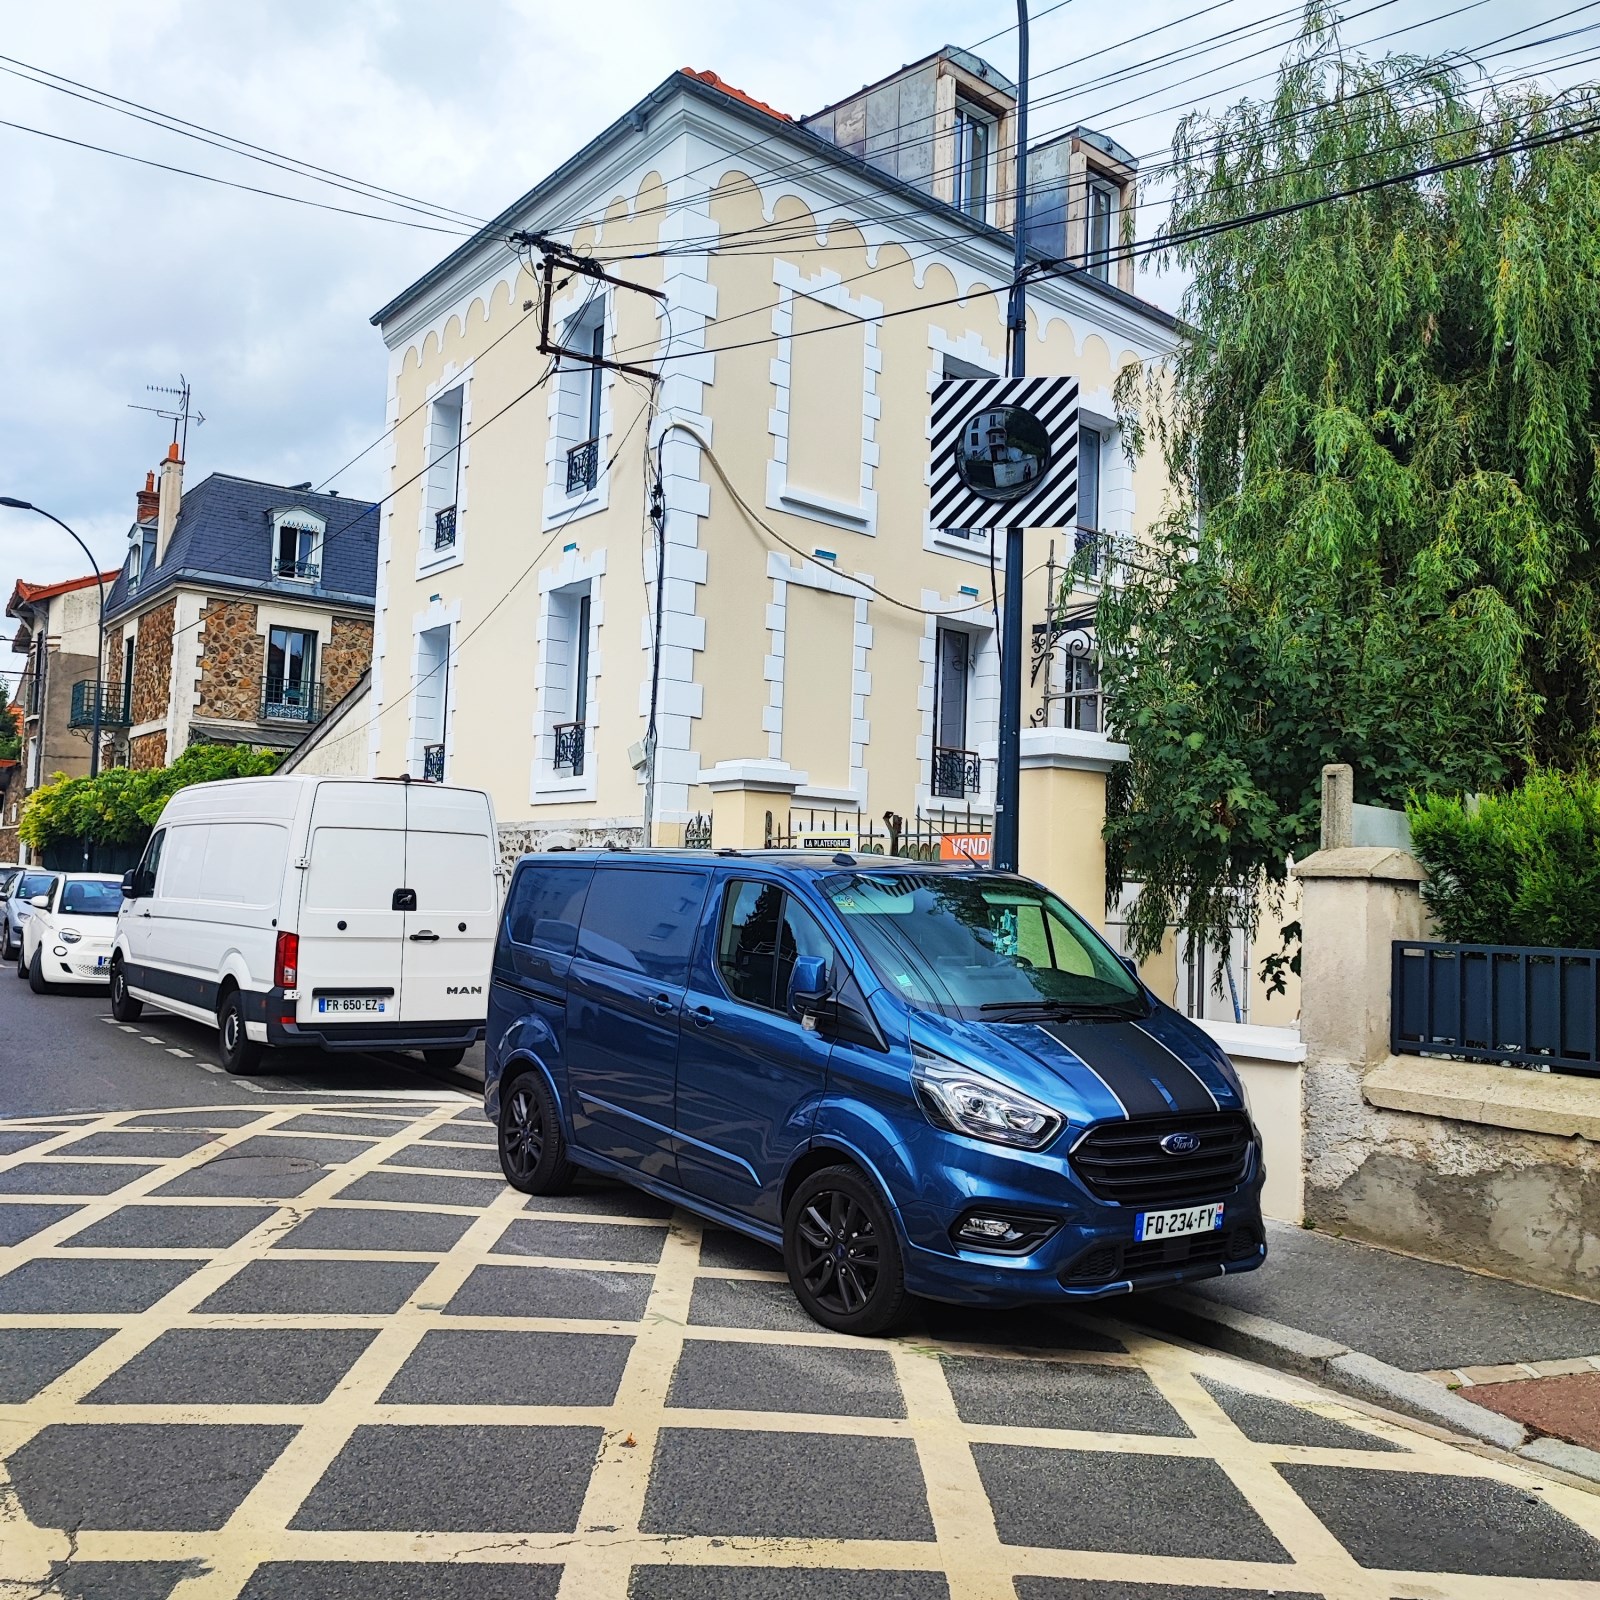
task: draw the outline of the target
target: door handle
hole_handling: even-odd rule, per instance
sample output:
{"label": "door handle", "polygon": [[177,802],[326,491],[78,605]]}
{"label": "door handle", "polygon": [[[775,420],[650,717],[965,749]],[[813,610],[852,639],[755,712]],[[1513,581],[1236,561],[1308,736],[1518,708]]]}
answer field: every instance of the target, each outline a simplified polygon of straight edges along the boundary
{"label": "door handle", "polygon": [[152,914],[147,910],[140,913],[141,916],[145,918],[149,918]]}
{"label": "door handle", "polygon": [[429,930],[422,930],[408,936],[411,942],[439,942],[441,936]]}
{"label": "door handle", "polygon": [[704,1029],[712,1025],[716,1019],[714,1014],[709,1007],[699,1006],[690,1013],[695,1027],[699,1029]]}
{"label": "door handle", "polygon": [[666,1016],[672,1012],[674,1004],[672,998],[665,994],[659,994],[651,999],[651,1006],[657,1015]]}

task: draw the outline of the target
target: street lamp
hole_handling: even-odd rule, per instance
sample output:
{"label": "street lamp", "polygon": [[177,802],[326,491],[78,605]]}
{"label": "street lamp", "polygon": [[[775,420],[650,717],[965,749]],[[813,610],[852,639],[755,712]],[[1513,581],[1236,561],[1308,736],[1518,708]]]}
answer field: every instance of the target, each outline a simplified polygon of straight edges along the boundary
{"label": "street lamp", "polygon": [[[101,751],[103,682],[101,677],[105,621],[106,591],[99,564],[84,542],[71,527],[51,513],[25,500],[0,495],[0,507],[34,512],[55,523],[75,541],[89,561],[97,583],[99,602],[96,645],[96,665],[93,692],[92,735],[89,776],[93,778],[99,775]],[[85,868],[89,863],[89,842],[85,840]]]}

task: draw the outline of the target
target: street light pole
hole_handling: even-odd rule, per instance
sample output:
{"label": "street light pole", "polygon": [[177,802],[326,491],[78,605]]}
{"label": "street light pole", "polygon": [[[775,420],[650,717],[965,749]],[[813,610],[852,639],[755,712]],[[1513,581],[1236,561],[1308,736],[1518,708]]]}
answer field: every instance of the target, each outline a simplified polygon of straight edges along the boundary
{"label": "street light pole", "polygon": [[[75,541],[89,561],[96,580],[99,598],[97,627],[95,675],[93,688],[92,736],[89,777],[98,777],[100,766],[102,734],[102,710],[104,685],[101,677],[106,603],[106,590],[99,564],[84,542],[71,527],[53,514],[27,501],[7,496],[0,496],[0,507],[34,512],[55,523]],[[86,838],[84,865],[88,869],[90,858],[90,845]]]}
{"label": "street light pole", "polygon": [[[1014,525],[1006,530],[1001,650],[1002,676],[1001,682],[993,865],[997,870],[1017,872],[1019,863],[1020,750],[1023,636],[1024,530]],[[1027,130],[1029,83],[1029,24],[1027,0],[1018,0],[1019,68],[1014,148],[1013,215],[1014,269],[1007,314],[1010,377],[1025,377],[1027,318],[1026,293]]]}

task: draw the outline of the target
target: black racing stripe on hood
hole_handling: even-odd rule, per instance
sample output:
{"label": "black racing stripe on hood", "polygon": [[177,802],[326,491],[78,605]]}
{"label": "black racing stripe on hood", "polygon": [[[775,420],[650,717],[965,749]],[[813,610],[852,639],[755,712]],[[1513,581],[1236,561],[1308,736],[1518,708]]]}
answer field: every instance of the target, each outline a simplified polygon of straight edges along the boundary
{"label": "black racing stripe on hood", "polygon": [[1129,1023],[1086,1022],[1079,1024],[1046,1021],[1038,1025],[1082,1060],[1103,1079],[1132,1116],[1160,1116],[1216,1110],[1215,1103],[1195,1074],[1153,1039]]}

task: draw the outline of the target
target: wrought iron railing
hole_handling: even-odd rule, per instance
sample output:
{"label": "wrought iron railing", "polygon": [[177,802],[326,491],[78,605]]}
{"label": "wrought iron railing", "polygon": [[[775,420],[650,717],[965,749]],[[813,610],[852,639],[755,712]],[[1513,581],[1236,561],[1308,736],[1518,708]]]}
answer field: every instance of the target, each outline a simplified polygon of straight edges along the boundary
{"label": "wrought iron railing", "polygon": [[566,491],[569,495],[589,491],[595,487],[598,479],[599,457],[599,439],[591,439],[569,449],[567,456],[567,470]]}
{"label": "wrought iron railing", "polygon": [[320,720],[324,710],[322,686],[316,682],[268,676],[264,686],[260,720],[309,724]]}
{"label": "wrought iron railing", "polygon": [[685,848],[710,850],[712,843],[712,817],[704,813],[697,813],[685,824],[683,841]]}
{"label": "wrought iron railing", "polygon": [[930,814],[918,810],[911,820],[893,812],[884,812],[880,822],[857,811],[821,808],[797,808],[781,814],[765,813],[765,846],[770,849],[796,848],[820,838],[839,840],[854,838],[853,850],[870,855],[884,855],[927,861],[946,859],[987,865],[990,857],[987,841],[992,831],[992,818],[968,809]]}
{"label": "wrought iron railing", "polygon": [[99,700],[99,720],[103,728],[127,727],[130,721],[127,691],[122,684],[98,682],[94,680],[80,680],[73,685],[68,727],[75,729],[93,728],[95,718],[95,702]]}
{"label": "wrought iron railing", "polygon": [[445,774],[445,747],[443,743],[435,743],[424,746],[423,755],[423,781],[443,783]]}
{"label": "wrought iron railing", "polygon": [[306,560],[295,560],[284,557],[277,557],[274,563],[274,572],[276,577],[309,581],[317,581],[320,576],[320,563]]}
{"label": "wrought iron railing", "polygon": [[584,771],[585,747],[585,724],[575,722],[557,725],[554,729],[554,766],[557,771],[570,771],[573,776],[582,776]]}
{"label": "wrought iron railing", "polygon": [[435,534],[434,547],[437,552],[453,548],[456,542],[457,526],[457,508],[453,505],[436,511],[435,516]]}
{"label": "wrought iron railing", "polygon": [[981,792],[981,760],[977,754],[966,750],[946,748],[936,748],[933,753],[932,792],[935,797],[961,799]]}
{"label": "wrought iron railing", "polygon": [[1600,951],[1396,941],[1392,945],[1391,1048],[1394,1053],[1455,1057],[1568,1073],[1600,1075]]}
{"label": "wrought iron railing", "polygon": [[1073,535],[1075,559],[1082,558],[1082,569],[1088,577],[1099,577],[1103,564],[1103,552],[1106,541],[1105,535],[1098,530],[1080,525],[1074,529]]}

